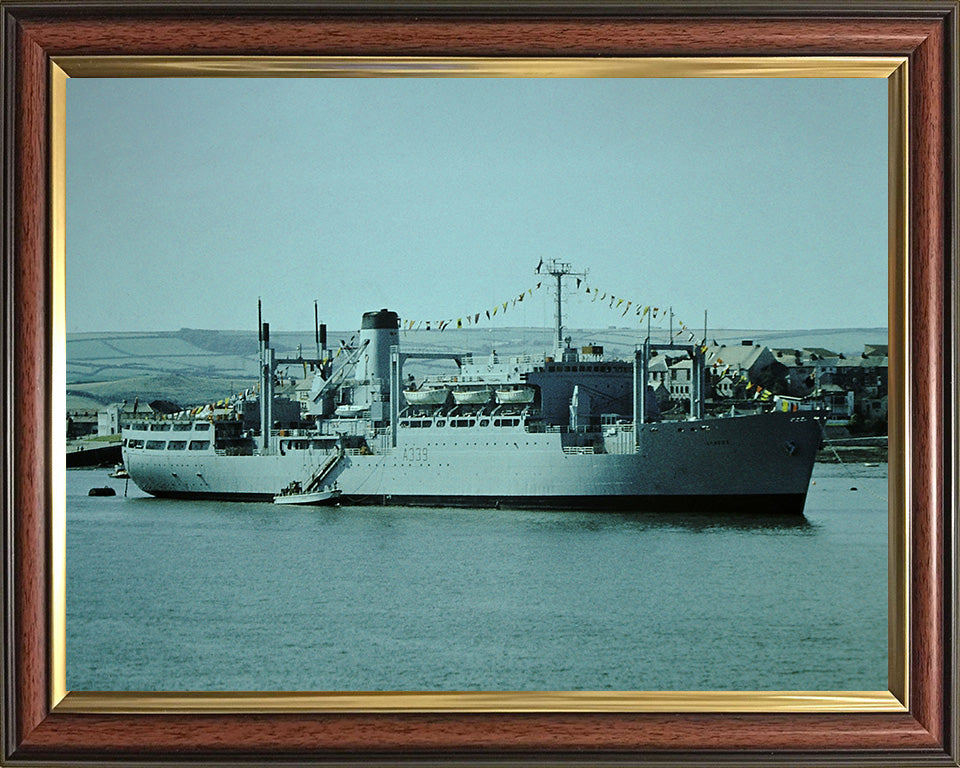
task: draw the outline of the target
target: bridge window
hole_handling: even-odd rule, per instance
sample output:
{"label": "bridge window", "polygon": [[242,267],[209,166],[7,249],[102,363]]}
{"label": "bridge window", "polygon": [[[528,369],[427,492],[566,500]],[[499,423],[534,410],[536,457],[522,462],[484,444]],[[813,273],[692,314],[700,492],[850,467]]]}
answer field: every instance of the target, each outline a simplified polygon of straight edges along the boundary
{"label": "bridge window", "polygon": [[163,450],[165,446],[165,441],[159,440],[150,440],[146,442],[145,448],[148,450]]}
{"label": "bridge window", "polygon": [[186,450],[187,441],[178,440],[171,440],[167,446],[167,450]]}
{"label": "bridge window", "polygon": [[210,441],[202,440],[192,440],[189,444],[189,450],[205,450],[209,449]]}

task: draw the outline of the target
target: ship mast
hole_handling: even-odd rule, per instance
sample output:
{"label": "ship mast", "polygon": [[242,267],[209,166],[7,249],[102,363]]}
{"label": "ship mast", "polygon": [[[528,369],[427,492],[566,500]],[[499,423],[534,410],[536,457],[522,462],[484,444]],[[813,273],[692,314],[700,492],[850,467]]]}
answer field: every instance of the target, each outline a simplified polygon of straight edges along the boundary
{"label": "ship mast", "polygon": [[555,259],[542,262],[538,268],[538,272],[544,272],[553,276],[556,280],[555,305],[555,354],[558,359],[563,359],[563,352],[566,347],[563,336],[562,307],[562,279],[566,276],[572,276],[582,278],[586,278],[586,272],[574,272],[570,263],[560,261]]}

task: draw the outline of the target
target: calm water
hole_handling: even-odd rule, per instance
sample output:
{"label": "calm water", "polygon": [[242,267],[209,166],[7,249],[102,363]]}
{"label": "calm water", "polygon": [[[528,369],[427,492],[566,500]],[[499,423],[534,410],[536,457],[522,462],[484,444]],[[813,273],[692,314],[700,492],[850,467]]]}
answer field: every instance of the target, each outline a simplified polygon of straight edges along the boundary
{"label": "calm water", "polygon": [[[146,496],[99,471],[68,471],[67,580],[67,687],[76,690],[535,690],[886,689],[886,467],[817,465],[804,519],[543,512],[438,510],[382,507],[294,508],[267,504],[166,501]],[[119,491],[115,498],[87,497],[88,488],[109,484]]]}

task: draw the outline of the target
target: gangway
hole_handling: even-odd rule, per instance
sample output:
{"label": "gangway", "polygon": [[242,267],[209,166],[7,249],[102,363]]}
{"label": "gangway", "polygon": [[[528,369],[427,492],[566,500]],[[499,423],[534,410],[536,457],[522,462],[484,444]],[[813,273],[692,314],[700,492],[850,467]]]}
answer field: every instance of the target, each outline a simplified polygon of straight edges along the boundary
{"label": "gangway", "polygon": [[334,468],[344,456],[344,450],[342,444],[338,443],[335,452],[329,456],[323,464],[319,467],[305,487],[305,492],[309,493],[317,489],[323,480]]}

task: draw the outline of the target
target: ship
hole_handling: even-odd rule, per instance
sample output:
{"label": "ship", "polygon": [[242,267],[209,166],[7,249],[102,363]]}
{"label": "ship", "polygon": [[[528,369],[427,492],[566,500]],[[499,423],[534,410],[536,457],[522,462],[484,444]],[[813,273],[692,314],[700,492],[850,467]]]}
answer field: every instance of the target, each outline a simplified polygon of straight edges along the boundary
{"label": "ship", "polygon": [[[568,264],[551,260],[545,270],[557,280],[553,348],[541,354],[508,355],[421,349],[400,344],[400,316],[389,308],[363,313],[359,333],[335,354],[327,348],[325,327],[316,322],[316,358],[280,358],[270,344],[269,325],[258,318],[259,380],[256,396],[225,401],[201,411],[125,425],[122,434],[123,463],[136,486],[156,497],[344,504],[642,512],[675,511],[703,513],[802,514],[826,414],[818,411],[757,407],[748,412],[704,413],[707,364],[702,344],[652,343],[649,328],[626,359],[609,359],[597,345],[574,347],[562,324],[562,280],[573,272]],[[661,353],[688,356],[692,371],[689,405],[682,414],[661,415],[650,381],[650,358]],[[278,365],[312,368],[312,379],[303,403],[277,395]],[[456,374],[430,376],[417,383],[403,372],[410,360],[432,361],[453,360]]]}

